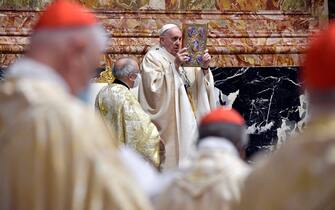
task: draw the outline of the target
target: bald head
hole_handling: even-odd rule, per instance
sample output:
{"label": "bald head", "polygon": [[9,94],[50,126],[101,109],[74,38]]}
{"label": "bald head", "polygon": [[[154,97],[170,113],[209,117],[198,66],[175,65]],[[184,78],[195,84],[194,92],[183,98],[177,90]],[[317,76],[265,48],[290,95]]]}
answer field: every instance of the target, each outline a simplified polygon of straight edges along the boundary
{"label": "bald head", "polygon": [[125,57],[120,59],[115,62],[112,68],[112,72],[114,76],[118,79],[122,79],[130,74],[135,73],[135,74],[139,72],[139,67],[137,61],[134,59],[129,57]]}
{"label": "bald head", "polygon": [[112,68],[112,72],[113,74],[117,79],[122,81],[128,85],[128,87],[133,87],[134,85],[135,80],[137,77],[139,73],[139,67],[138,63],[136,59],[131,57],[123,57],[125,58],[118,59],[114,64]]}

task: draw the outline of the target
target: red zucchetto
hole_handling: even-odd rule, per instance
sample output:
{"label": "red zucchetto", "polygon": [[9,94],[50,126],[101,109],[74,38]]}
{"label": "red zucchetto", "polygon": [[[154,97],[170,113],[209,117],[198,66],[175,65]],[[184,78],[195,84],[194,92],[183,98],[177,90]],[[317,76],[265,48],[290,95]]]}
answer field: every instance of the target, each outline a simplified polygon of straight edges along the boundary
{"label": "red zucchetto", "polygon": [[90,26],[91,25],[97,24],[97,20],[94,14],[89,11],[79,4],[72,1],[66,0],[56,0],[48,6],[42,14],[34,28],[34,30],[45,29],[65,28],[70,27]]}
{"label": "red zucchetto", "polygon": [[232,124],[241,125],[241,126],[245,124],[245,120],[243,118],[237,111],[233,109],[229,109],[222,107],[221,107],[212,111],[203,117],[200,123],[200,125],[204,125],[212,123],[227,123]]}
{"label": "red zucchetto", "polygon": [[316,37],[311,43],[310,47],[307,51],[303,67],[301,76],[303,81],[305,81],[305,87],[309,90],[324,90],[335,89],[335,23],[331,23],[326,30],[319,33]]}

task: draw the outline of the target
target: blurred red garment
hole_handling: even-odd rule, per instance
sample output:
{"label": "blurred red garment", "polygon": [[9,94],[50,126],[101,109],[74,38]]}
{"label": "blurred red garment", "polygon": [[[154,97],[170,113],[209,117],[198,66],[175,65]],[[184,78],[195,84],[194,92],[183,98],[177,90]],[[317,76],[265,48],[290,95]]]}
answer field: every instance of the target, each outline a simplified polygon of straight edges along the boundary
{"label": "blurred red garment", "polygon": [[306,54],[305,60],[303,66],[302,77],[305,83],[305,87],[310,90],[318,90],[335,89],[335,23],[330,24],[328,29],[319,33],[316,37],[316,39],[312,41],[311,45]]}
{"label": "blurred red garment", "polygon": [[56,0],[47,7],[45,11],[40,17],[37,23],[34,28],[34,30],[45,29],[52,29],[70,27],[90,26],[94,25],[98,23],[97,19],[94,14],[91,13],[79,4],[72,2],[68,0]]}

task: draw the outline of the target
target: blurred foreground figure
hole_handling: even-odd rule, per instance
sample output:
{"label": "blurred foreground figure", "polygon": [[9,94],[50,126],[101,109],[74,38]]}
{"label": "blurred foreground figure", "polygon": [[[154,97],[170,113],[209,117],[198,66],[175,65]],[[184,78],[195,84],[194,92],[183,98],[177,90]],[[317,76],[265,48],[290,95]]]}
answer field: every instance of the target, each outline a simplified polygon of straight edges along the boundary
{"label": "blurred foreground figure", "polygon": [[302,78],[305,82],[305,86],[309,95],[310,104],[311,120],[305,129],[303,134],[290,140],[266,162],[259,166],[250,176],[246,181],[245,189],[242,194],[241,203],[235,210],[261,210],[265,209],[278,210],[328,210],[335,209],[335,102],[335,26],[333,23],[328,29],[317,36],[316,40],[313,41],[307,53],[302,71]]}
{"label": "blurred foreground figure", "polygon": [[87,11],[79,5],[63,0],[57,0],[48,7],[39,19],[31,39],[31,45],[25,57],[19,60],[10,67],[5,80],[0,87],[0,209],[32,210],[49,209],[47,210],[119,209],[128,210],[151,209],[146,199],[136,186],[124,168],[116,154],[117,152],[112,142],[112,137],[102,122],[97,119],[92,111],[74,96],[79,94],[86,86],[99,61],[100,54],[106,41],[103,28],[97,24],[95,16]]}
{"label": "blurred foreground figure", "polygon": [[178,210],[201,210],[205,209],[212,210],[227,210],[231,209],[231,203],[239,201],[240,195],[240,188],[245,178],[250,172],[249,166],[240,158],[240,154],[244,155],[243,149],[248,140],[244,124],[244,119],[234,110],[229,110],[225,108],[219,108],[206,115],[202,120],[199,129],[199,139],[197,143],[197,153],[188,167],[181,169],[179,175],[178,172],[171,184],[155,199],[156,209],[163,210],[167,210],[171,209]]}
{"label": "blurred foreground figure", "polygon": [[159,168],[161,162],[160,157],[160,137],[156,126],[152,123],[149,115],[144,112],[136,98],[131,92],[129,88],[136,88],[141,80],[141,78],[137,61],[131,58],[121,58],[114,63],[112,70],[113,74],[116,78],[113,83],[103,88],[98,94],[96,101],[96,108],[104,120],[109,124],[116,135],[118,141],[117,144],[124,144],[130,147],[139,153],[147,160],[152,163],[155,167]]}

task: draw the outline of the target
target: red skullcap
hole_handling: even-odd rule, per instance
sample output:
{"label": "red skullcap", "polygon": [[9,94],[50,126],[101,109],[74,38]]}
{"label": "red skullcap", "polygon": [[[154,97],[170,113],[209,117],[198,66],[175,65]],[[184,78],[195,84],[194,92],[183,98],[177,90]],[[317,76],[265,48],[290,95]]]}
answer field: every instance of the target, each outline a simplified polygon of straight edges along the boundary
{"label": "red skullcap", "polygon": [[320,90],[335,89],[335,23],[332,23],[326,31],[321,32],[311,44],[306,54],[305,60],[303,66],[302,74],[302,78],[305,82],[305,88],[312,90]]}
{"label": "red skullcap", "polygon": [[65,0],[56,0],[48,6],[40,17],[34,29],[36,30],[41,29],[48,28],[52,29],[57,28],[73,27],[84,26],[88,26],[96,24],[97,22],[95,15],[90,12],[83,7],[79,4],[71,1]]}
{"label": "red skullcap", "polygon": [[227,123],[239,125],[243,125],[245,124],[245,120],[243,118],[237,111],[233,109],[229,109],[222,107],[221,107],[212,111],[203,117],[200,123],[202,125],[208,124],[211,123]]}

